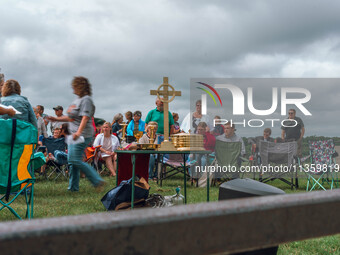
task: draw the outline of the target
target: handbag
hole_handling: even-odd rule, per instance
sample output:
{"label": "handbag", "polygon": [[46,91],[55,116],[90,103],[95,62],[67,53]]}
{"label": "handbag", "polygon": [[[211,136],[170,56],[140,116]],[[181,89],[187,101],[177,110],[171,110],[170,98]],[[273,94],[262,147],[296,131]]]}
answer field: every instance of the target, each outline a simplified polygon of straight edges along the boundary
{"label": "handbag", "polygon": [[[118,186],[112,189],[105,194],[101,200],[104,206],[107,210],[115,210],[116,207],[120,204],[124,202],[131,202],[132,177],[128,180],[125,180],[121,182]],[[135,182],[135,194],[134,199],[137,200],[142,199],[146,199],[149,194],[150,186],[143,177],[136,181]]]}

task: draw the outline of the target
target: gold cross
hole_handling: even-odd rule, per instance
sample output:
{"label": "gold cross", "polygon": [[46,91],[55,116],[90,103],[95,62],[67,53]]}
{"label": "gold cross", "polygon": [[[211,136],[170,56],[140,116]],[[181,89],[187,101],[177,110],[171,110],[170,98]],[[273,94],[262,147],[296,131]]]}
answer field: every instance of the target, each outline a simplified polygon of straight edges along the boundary
{"label": "gold cross", "polygon": [[[164,104],[167,103],[172,102],[176,95],[177,96],[181,96],[181,91],[175,91],[173,87],[168,83],[168,77],[163,77],[163,84],[159,86],[157,90],[152,90],[150,91],[150,95],[157,95],[157,96]],[[170,100],[167,98],[170,96],[172,96]],[[169,90],[169,86],[172,90],[170,92]],[[164,87],[164,90],[161,90],[162,87]],[[160,96],[161,94],[163,97],[162,99]]]}
{"label": "gold cross", "polygon": [[[169,150],[176,150],[174,146],[169,142],[169,103],[174,100],[175,96],[181,96],[181,91],[175,91],[174,87],[169,84],[168,81],[168,77],[163,77],[163,84],[159,86],[157,90],[152,90],[150,91],[150,95],[157,95],[158,99],[162,101],[163,102],[164,120],[164,141],[161,146],[159,150],[164,150],[162,151]],[[171,89],[171,91],[169,91],[169,86]],[[164,87],[163,91],[161,88]],[[169,96],[171,96],[170,100]],[[159,97],[162,96],[164,97]]]}

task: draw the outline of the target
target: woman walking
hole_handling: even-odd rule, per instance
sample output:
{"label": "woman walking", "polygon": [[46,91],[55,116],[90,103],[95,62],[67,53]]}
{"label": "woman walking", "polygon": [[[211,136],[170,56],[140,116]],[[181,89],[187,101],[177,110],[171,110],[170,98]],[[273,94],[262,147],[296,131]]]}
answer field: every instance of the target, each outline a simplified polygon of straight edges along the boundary
{"label": "woman walking", "polygon": [[73,93],[78,96],[69,107],[67,111],[68,116],[54,117],[49,117],[49,120],[54,121],[69,121],[69,132],[71,133],[73,140],[68,146],[68,161],[70,165],[70,177],[68,191],[79,191],[79,186],[80,170],[84,173],[91,183],[95,187],[100,191],[105,184],[104,180],[99,175],[90,165],[82,161],[84,150],[92,141],[94,130],[91,121],[95,111],[95,107],[92,100],[91,95],[92,95],[91,86],[87,78],[79,76],[81,77],[75,77],[72,82]]}

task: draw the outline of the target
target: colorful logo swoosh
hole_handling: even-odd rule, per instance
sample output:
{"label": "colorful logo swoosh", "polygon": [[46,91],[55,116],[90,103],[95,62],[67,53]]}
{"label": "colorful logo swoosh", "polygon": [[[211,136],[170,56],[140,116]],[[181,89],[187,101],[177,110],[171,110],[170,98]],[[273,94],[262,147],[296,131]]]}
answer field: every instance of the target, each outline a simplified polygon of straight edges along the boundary
{"label": "colorful logo swoosh", "polygon": [[[214,92],[214,93],[217,97],[222,107],[222,102],[220,97],[216,90],[210,85],[202,82],[196,82],[208,88],[212,91]],[[216,106],[217,104],[217,103],[213,95],[209,90],[199,87],[197,87],[197,88],[202,90],[206,92],[213,100],[215,104]]]}

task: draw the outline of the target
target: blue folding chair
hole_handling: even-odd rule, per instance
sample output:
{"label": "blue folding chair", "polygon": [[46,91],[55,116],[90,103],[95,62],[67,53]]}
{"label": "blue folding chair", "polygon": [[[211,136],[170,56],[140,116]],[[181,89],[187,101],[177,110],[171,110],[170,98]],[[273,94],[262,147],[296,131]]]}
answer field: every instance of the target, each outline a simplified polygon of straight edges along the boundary
{"label": "blue folding chair", "polygon": [[[54,178],[54,181],[55,180],[61,176],[62,176],[67,179],[68,177],[66,171],[68,171],[68,166],[67,162],[59,162],[51,160],[50,159],[47,163],[48,169],[50,169],[50,171],[46,173],[46,175],[47,179],[51,179]],[[44,146],[46,146],[48,154],[49,153],[53,153],[51,154],[55,156],[55,151],[60,151],[65,152],[67,147],[67,145],[65,142],[65,137],[59,138],[47,137],[49,138],[43,138],[42,142]]]}

